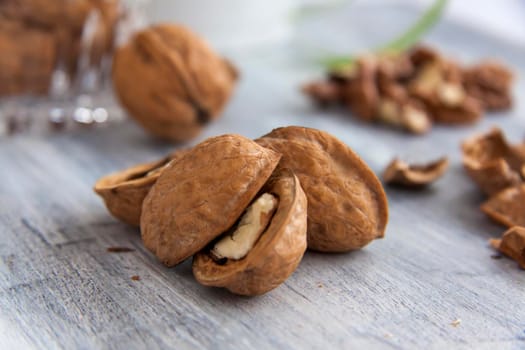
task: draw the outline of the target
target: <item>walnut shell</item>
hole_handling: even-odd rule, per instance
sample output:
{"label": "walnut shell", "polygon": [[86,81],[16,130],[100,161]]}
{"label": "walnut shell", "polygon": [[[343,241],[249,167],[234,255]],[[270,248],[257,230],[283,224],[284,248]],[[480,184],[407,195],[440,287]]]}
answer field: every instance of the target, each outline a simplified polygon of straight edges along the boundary
{"label": "walnut shell", "polygon": [[387,199],[380,181],[362,159],[347,146],[336,138],[325,132],[313,129],[292,126],[276,129],[255,141],[264,146],[283,154],[279,167],[290,168],[299,179],[308,199],[308,248],[324,252],[344,252],[361,248],[374,239],[383,237],[388,217]]}
{"label": "walnut shell", "polygon": [[409,164],[396,158],[388,165],[383,174],[384,181],[389,184],[407,187],[420,187],[428,185],[440,178],[447,171],[449,164],[447,157],[443,157],[439,159],[424,165],[414,164]]}
{"label": "walnut shell", "polygon": [[127,44],[117,50],[114,58],[112,78],[115,89],[120,101],[134,119],[148,131],[156,136],[174,141],[184,141],[195,137],[208,122],[218,117],[230,97],[237,78],[236,71],[228,62],[217,56],[203,40],[182,26],[164,24],[153,26],[135,34]]}
{"label": "walnut shell", "polygon": [[223,135],[206,140],[190,150],[179,160],[169,165],[162,173],[144,200],[141,219],[141,231],[144,244],[151,251],[167,266],[176,265],[204,248],[208,243],[232,226],[268,179],[279,162],[280,155],[272,150],[266,149],[251,140],[238,135]]}
{"label": "walnut shell", "polygon": [[512,84],[514,79],[514,75],[512,71],[504,65],[495,61],[487,60],[465,69],[463,72],[464,80],[464,84],[468,94],[477,99],[482,106],[487,110],[500,110],[509,109],[513,105],[512,92]]}
{"label": "walnut shell", "polygon": [[[75,31],[81,31],[85,19],[93,6],[92,3],[96,0],[77,0],[73,1],[67,0],[55,0],[51,1],[47,0],[3,0],[0,3],[0,14],[8,18],[22,21],[30,25],[45,28],[53,28],[56,26],[65,26],[74,28]],[[109,3],[112,1],[106,1]]]}
{"label": "walnut shell", "polygon": [[519,266],[523,269],[525,269],[525,227],[515,226],[510,228],[502,235],[501,239],[491,239],[490,242],[491,246],[507,256],[518,262]]}
{"label": "walnut shell", "polygon": [[253,296],[265,293],[275,288],[285,281],[296,269],[307,247],[306,229],[307,225],[307,199],[296,176],[290,170],[282,170],[274,173],[261,192],[272,194],[279,198],[279,204],[270,224],[254,246],[245,257],[240,260],[229,260],[224,264],[220,264],[214,261],[208,252],[203,251],[195,255],[193,262],[193,274],[200,283],[207,286],[224,287],[236,294]]}
{"label": "walnut shell", "polygon": [[379,92],[375,81],[375,77],[377,72],[377,61],[372,57],[366,57],[357,61],[357,74],[353,79],[349,81],[344,90],[344,95],[348,108],[359,118],[368,122],[376,117],[376,109],[379,99]]}
{"label": "walnut shell", "polygon": [[[119,0],[56,0],[52,1],[46,0],[1,0],[0,5],[0,17],[2,21],[7,20],[17,22],[25,31],[34,32],[40,32],[42,36],[49,36],[53,42],[53,55],[59,57],[66,70],[71,74],[75,74],[80,54],[83,28],[89,15],[96,12],[98,16],[93,41],[90,45],[90,56],[92,65],[99,65],[104,55],[113,49],[113,41],[116,24],[119,18],[121,9]],[[27,70],[33,69],[34,61],[43,59],[38,50],[38,45],[32,45],[19,41],[17,50],[28,50],[32,49],[37,52],[29,58],[19,59],[20,64]],[[45,89],[35,89],[33,82],[19,78],[19,72],[11,72],[10,78],[24,80],[28,86],[13,93],[27,92],[35,93],[46,93],[48,85]],[[51,80],[51,71],[46,78]],[[24,71],[26,75],[31,74]],[[0,27],[0,32],[4,30]]]}
{"label": "walnut shell", "polygon": [[494,195],[488,200],[481,205],[481,210],[493,220],[508,227],[517,226],[525,226],[525,185],[519,185],[521,186],[511,187],[506,189]]}
{"label": "walnut shell", "polygon": [[525,151],[523,145],[518,145],[514,146],[508,144],[502,132],[499,128],[493,128],[489,132],[471,137],[466,140],[462,143],[463,159],[463,164],[468,174],[484,193],[491,195],[496,193],[508,187],[519,185],[522,181],[520,174],[521,167],[525,164]]}
{"label": "walnut shell", "polygon": [[0,16],[0,95],[5,95],[18,94],[29,91],[35,94],[43,94],[47,92],[50,84],[52,74],[56,59],[55,41],[51,33],[33,28],[27,28],[18,22],[5,19]]}
{"label": "walnut shell", "polygon": [[106,206],[111,214],[118,219],[133,226],[139,226],[143,200],[164,169],[167,164],[172,161],[180,158],[185,154],[186,150],[177,151],[162,159],[157,161],[136,165],[130,168],[104,176],[97,181],[94,187],[94,191],[102,197]]}

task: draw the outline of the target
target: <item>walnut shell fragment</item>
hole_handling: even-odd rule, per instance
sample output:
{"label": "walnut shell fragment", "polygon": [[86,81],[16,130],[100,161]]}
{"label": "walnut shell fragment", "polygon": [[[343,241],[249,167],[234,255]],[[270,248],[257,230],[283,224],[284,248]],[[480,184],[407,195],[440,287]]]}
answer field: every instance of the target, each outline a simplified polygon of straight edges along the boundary
{"label": "walnut shell fragment", "polygon": [[132,117],[149,132],[158,137],[175,141],[184,141],[195,137],[206,124],[218,117],[230,97],[237,79],[237,73],[231,64],[220,57],[199,37],[187,29],[181,26],[164,24],[153,26],[135,34],[127,44],[117,50],[113,65],[113,83],[120,101]]}
{"label": "walnut shell fragment", "polygon": [[494,195],[488,200],[482,204],[481,209],[482,211],[495,221],[508,227],[517,226],[525,226],[525,185],[520,185],[522,186],[510,187]]}
{"label": "walnut shell fragment", "polygon": [[144,245],[160,259],[166,266],[174,266],[201,250],[214,239],[231,228],[273,172],[280,159],[279,154],[239,135],[223,135],[208,139],[193,148],[177,161],[171,163],[161,174],[144,200],[141,219],[141,231]]}
{"label": "walnut shell fragment", "polygon": [[94,187],[94,191],[102,197],[110,213],[119,220],[134,226],[139,226],[143,200],[166,166],[172,161],[181,158],[186,151],[181,149],[160,160],[152,162],[137,165],[127,169],[104,176],[97,181]]}
{"label": "walnut shell fragment", "polygon": [[307,128],[291,126],[276,129],[260,138],[255,142],[283,154],[279,167],[291,169],[299,179],[308,199],[308,248],[324,252],[345,252],[361,248],[374,239],[383,237],[388,217],[387,200],[381,183],[363,160],[341,141],[325,132]]}
{"label": "walnut shell fragment", "polygon": [[525,227],[515,226],[508,229],[503,235],[501,239],[491,239],[490,242],[491,246],[499,251],[503,254],[518,262],[519,266],[523,269],[525,269]]}
{"label": "walnut shell fragment", "polygon": [[464,141],[462,145],[463,157],[463,164],[468,174],[484,193],[491,195],[496,193],[508,187],[519,185],[522,181],[520,174],[521,168],[525,163],[525,149],[523,145],[509,145],[506,140],[502,132],[499,128],[494,128],[487,133],[474,136]]}
{"label": "walnut shell fragment", "polygon": [[296,176],[289,169],[275,172],[261,191],[272,194],[279,199],[279,203],[269,225],[256,243],[246,256],[239,260],[228,259],[224,262],[216,262],[208,251],[203,251],[195,255],[193,262],[193,274],[200,283],[207,286],[224,287],[236,294],[253,296],[262,294],[275,288],[285,281],[297,267],[307,247],[306,231],[307,221],[307,202],[306,197]]}
{"label": "walnut shell fragment", "polygon": [[445,157],[442,158],[424,165],[414,164],[409,164],[399,159],[395,159],[388,165],[383,174],[384,181],[389,184],[407,187],[422,187],[432,183],[444,175],[449,166],[449,160]]}

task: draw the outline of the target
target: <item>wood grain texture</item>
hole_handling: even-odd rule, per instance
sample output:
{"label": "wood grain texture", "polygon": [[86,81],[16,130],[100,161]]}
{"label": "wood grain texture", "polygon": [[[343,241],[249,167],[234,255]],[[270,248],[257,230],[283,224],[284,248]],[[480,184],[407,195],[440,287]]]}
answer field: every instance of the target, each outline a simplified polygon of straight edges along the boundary
{"label": "wood grain texture", "polygon": [[[91,188],[99,176],[137,163],[157,159],[173,147],[150,140],[132,123],[47,137],[22,137],[0,140],[0,163],[2,171],[0,195],[0,348],[64,349],[89,348],[126,349],[158,348],[175,349],[269,349],[330,349],[334,348],[427,349],[516,349],[525,348],[525,273],[510,259],[495,260],[486,240],[501,234],[505,228],[494,225],[477,209],[483,198],[461,168],[459,143],[466,135],[487,129],[493,124],[499,124],[513,141],[522,140],[525,124],[523,102],[507,115],[488,117],[474,128],[435,128],[428,137],[411,137],[385,128],[362,124],[333,111],[317,111],[297,91],[297,85],[312,74],[311,67],[298,68],[295,56],[289,53],[239,62],[244,75],[234,100],[221,120],[211,125],[197,142],[208,136],[232,132],[255,138],[281,125],[296,124],[320,128],[336,135],[353,148],[378,174],[394,156],[421,162],[448,154],[452,169],[430,189],[412,192],[388,188],[390,219],[385,239],[374,242],[361,251],[337,256],[308,252],[295,273],[279,288],[258,298],[240,298],[222,290],[201,287],[193,278],[189,261],[171,270],[161,265],[142,245],[138,230],[113,220]],[[439,26],[429,39],[464,59],[496,54],[518,69],[517,101],[525,101],[524,71],[525,51],[446,22]],[[113,246],[134,248],[133,252],[115,254],[106,251]],[[316,32],[315,25],[300,30]],[[458,318],[462,322],[454,327],[451,323]]]}

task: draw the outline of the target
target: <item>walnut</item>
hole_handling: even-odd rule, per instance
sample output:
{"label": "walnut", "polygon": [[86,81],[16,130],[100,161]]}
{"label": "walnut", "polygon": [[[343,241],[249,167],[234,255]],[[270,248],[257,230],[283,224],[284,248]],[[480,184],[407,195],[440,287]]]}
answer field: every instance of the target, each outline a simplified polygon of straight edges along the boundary
{"label": "walnut", "polygon": [[359,118],[366,121],[373,120],[376,115],[376,108],[379,98],[379,93],[375,82],[375,78],[377,70],[377,61],[372,57],[366,57],[357,61],[356,65],[357,69],[357,73],[352,79],[348,81],[346,85],[343,89],[343,98],[350,110]]}
{"label": "walnut", "polygon": [[508,229],[503,235],[501,239],[491,239],[490,242],[491,246],[507,256],[518,262],[519,266],[523,269],[525,269],[525,227],[515,226]]}
{"label": "walnut", "polygon": [[505,67],[486,62],[468,69],[453,61],[442,56],[434,50],[424,47],[417,47],[408,52],[393,55],[384,53],[359,57],[354,64],[349,64],[347,68],[328,73],[328,79],[312,83],[303,88],[303,92],[321,105],[342,104],[358,118],[366,122],[378,121],[417,134],[428,132],[433,122],[452,125],[469,124],[477,122],[481,117],[484,110],[504,109],[510,105],[510,90],[512,83],[511,74]]}
{"label": "walnut", "polygon": [[125,45],[117,50],[114,58],[113,81],[116,92],[122,104],[133,118],[148,131],[156,136],[175,141],[184,141],[195,137],[206,124],[220,115],[233,90],[238,75],[231,64],[216,55],[204,41],[184,27],[173,25],[156,25],[139,32]]}
{"label": "walnut", "polygon": [[144,244],[151,251],[167,266],[173,266],[200,251],[212,241],[229,230],[238,220],[271,175],[280,159],[280,154],[262,147],[250,140],[238,135],[223,135],[206,140],[190,150],[178,161],[169,165],[164,169],[144,200],[141,218],[141,233]]}
{"label": "walnut", "polygon": [[332,81],[317,81],[304,85],[302,88],[303,93],[308,95],[316,102],[321,105],[327,105],[332,103],[341,102],[342,88],[341,90],[340,85]]}
{"label": "walnut", "polygon": [[420,100],[424,103],[433,120],[440,123],[449,124],[457,124],[474,123],[480,119],[482,110],[477,100],[468,96],[460,80],[458,68],[452,62],[441,60],[428,62],[420,68],[415,78],[409,83],[408,88],[411,96]]}
{"label": "walnut", "polygon": [[[265,200],[267,208],[271,208],[265,214],[261,215],[262,225],[257,225],[257,216],[252,222],[251,233],[256,232],[259,237],[253,242],[253,235],[236,238],[242,240],[230,248],[218,247],[224,242],[232,242],[229,234],[219,240],[210,251],[205,250],[195,255],[193,262],[193,272],[196,279],[201,283],[208,286],[224,287],[236,294],[249,295],[258,295],[273,289],[285,281],[298,265],[307,247],[306,234],[307,216],[306,212],[307,206],[306,197],[296,176],[289,170],[283,170],[274,173],[262,190],[264,194],[251,205],[256,206],[263,197],[267,196]],[[250,207],[238,226],[244,225],[246,216],[250,214]],[[221,251],[228,254],[221,254],[223,259],[217,259],[216,252]]]}
{"label": "walnut", "polygon": [[[286,280],[298,266],[307,248],[328,252],[343,252],[361,248],[374,239],[383,237],[388,217],[387,200],[381,184],[365,163],[344,144],[327,133],[317,130],[298,127],[287,127],[277,129],[255,141],[233,134],[209,138],[191,149],[179,151],[160,161],[136,166],[118,173],[108,175],[97,182],[95,189],[103,198],[110,212],[121,220],[135,224],[140,217],[141,236],[145,247],[168,267],[176,265],[193,255],[193,273],[198,282],[207,286],[224,287],[234,293],[244,295],[258,295],[274,289]],[[125,249],[107,249],[114,251],[130,251]]]}
{"label": "walnut", "polygon": [[448,168],[449,164],[447,157],[442,157],[442,158],[424,165],[419,165],[409,164],[396,158],[388,165],[383,174],[384,181],[389,184],[413,188],[426,186],[432,183],[444,175]]}
{"label": "walnut", "polygon": [[283,155],[278,168],[289,168],[297,175],[308,199],[308,248],[325,252],[343,252],[361,248],[374,239],[383,237],[388,217],[388,209],[386,197],[381,183],[365,163],[346,145],[328,133],[313,129],[292,126],[276,129],[255,141],[260,144]]}
{"label": "walnut", "polygon": [[0,26],[0,75],[0,95],[5,95],[18,94],[30,91],[36,94],[43,94],[47,92],[49,87],[56,59],[55,40],[51,33],[31,28],[27,28],[18,22],[4,19],[0,19]]}
{"label": "walnut", "polygon": [[464,141],[462,145],[463,155],[463,164],[468,174],[481,189],[485,194],[492,195],[508,187],[515,186],[522,182],[519,172],[525,163],[525,148],[521,145],[509,145],[506,140],[501,130],[497,128],[494,128],[487,133],[473,136]]}
{"label": "walnut", "polygon": [[508,227],[517,226],[525,226],[525,185],[519,185],[521,186],[510,187],[501,191],[494,195],[488,200],[482,204],[481,209],[482,211],[495,221]]}
{"label": "walnut", "polygon": [[[90,63],[96,66],[100,64],[103,56],[112,51],[115,27],[120,15],[120,2],[116,0],[57,0],[53,1],[45,0],[2,0],[0,4],[0,46],[5,46],[3,57],[0,62],[0,73],[3,83],[0,89],[0,94],[17,94],[27,92],[41,94],[47,94],[53,69],[58,60],[71,75],[75,74],[81,49],[83,27],[89,15],[99,16],[89,50],[90,58]],[[43,67],[42,62],[47,63]]]}
{"label": "walnut", "polygon": [[401,128],[415,134],[422,134],[428,132],[432,126],[430,117],[422,107],[416,101],[409,99],[400,102],[390,98],[383,98],[379,102],[377,115],[379,120],[389,125]]}
{"label": "walnut", "polygon": [[110,213],[118,219],[133,226],[139,226],[143,200],[164,169],[167,167],[170,162],[181,158],[188,151],[184,150],[179,150],[160,160],[143,164],[140,164],[124,170],[104,176],[95,183],[94,191],[102,197]]}
{"label": "walnut", "polygon": [[498,110],[507,109],[512,106],[512,101],[511,88],[513,81],[513,73],[506,67],[494,61],[485,61],[464,70],[463,74],[465,82],[465,87],[468,94],[477,99],[482,106],[488,110]]}
{"label": "walnut", "polygon": [[408,52],[408,56],[413,65],[417,68],[421,67],[430,62],[434,62],[441,59],[441,55],[435,50],[427,46],[418,45]]}

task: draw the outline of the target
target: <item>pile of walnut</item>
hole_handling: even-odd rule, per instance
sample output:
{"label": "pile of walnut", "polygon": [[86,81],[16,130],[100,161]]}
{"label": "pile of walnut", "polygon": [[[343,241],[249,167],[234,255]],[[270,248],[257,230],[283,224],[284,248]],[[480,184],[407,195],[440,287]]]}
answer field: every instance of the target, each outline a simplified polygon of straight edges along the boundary
{"label": "pile of walnut", "polygon": [[89,16],[99,16],[90,53],[93,64],[97,64],[104,54],[112,50],[115,26],[120,15],[120,9],[119,0],[1,0],[0,5],[0,71],[0,95],[5,95],[25,93],[40,94],[47,93],[54,68],[60,63],[69,73],[74,74],[81,49],[81,42],[84,25]]}
{"label": "pile of walnut", "polygon": [[383,237],[388,217],[387,200],[380,181],[362,160],[346,145],[334,137],[322,131],[300,127],[285,127],[274,130],[254,141],[238,135],[231,134],[210,138],[190,149],[176,152],[157,162],[140,165],[102,178],[96,184],[94,189],[104,200],[109,211],[120,220],[140,227],[143,244],[167,266],[174,266],[193,256],[193,275],[202,285],[224,287],[236,294],[257,295],[270,291],[285,281],[297,267],[307,248],[322,252],[346,252],[362,248],[374,239]]}
{"label": "pile of walnut", "polygon": [[463,163],[467,173],[489,199],[481,205],[481,210],[495,221],[509,228],[499,240],[491,240],[491,244],[498,250],[519,262],[520,266],[525,269],[525,143],[512,145],[507,142],[501,130],[494,128],[487,133],[473,136],[462,143],[463,157]]}
{"label": "pile of walnut", "polygon": [[380,122],[417,134],[425,133],[429,131],[433,123],[452,124],[469,124],[479,120],[484,110],[491,111],[508,109],[512,106],[511,88],[513,76],[510,70],[495,62],[488,61],[469,67],[464,67],[442,56],[435,51],[425,47],[418,47],[406,53],[395,55],[375,55],[363,56],[347,69],[329,72],[327,79],[308,84],[303,87],[303,92],[321,105],[344,105],[359,119],[369,122]]}
{"label": "pile of walnut", "polygon": [[128,42],[117,50],[114,57],[112,75],[114,88],[121,103],[128,112],[145,130],[158,137],[177,142],[189,140],[198,135],[209,122],[218,118],[231,95],[238,77],[237,71],[231,63],[216,54],[204,40],[186,28],[178,25],[164,24],[152,26],[136,33]]}

